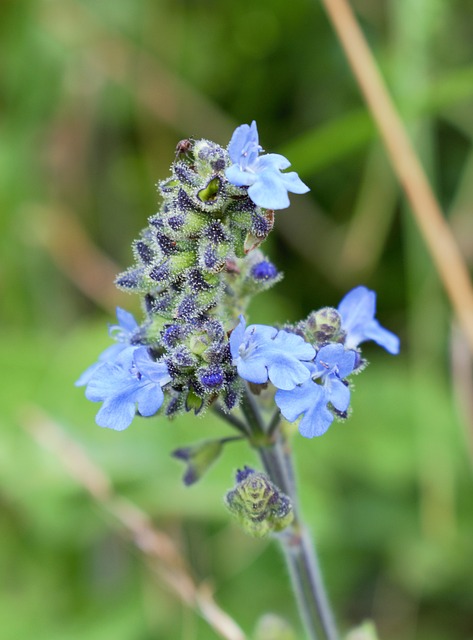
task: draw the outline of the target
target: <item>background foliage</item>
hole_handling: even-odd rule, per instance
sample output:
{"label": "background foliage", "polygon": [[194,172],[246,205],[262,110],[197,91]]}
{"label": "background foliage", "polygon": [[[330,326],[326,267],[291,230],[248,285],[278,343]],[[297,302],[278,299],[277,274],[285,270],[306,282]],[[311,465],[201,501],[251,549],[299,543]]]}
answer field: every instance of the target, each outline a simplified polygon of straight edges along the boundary
{"label": "background foliage", "polygon": [[[264,148],[286,154],[312,191],[308,196],[292,196],[292,209],[278,213],[275,231],[264,249],[285,272],[285,281],[253,303],[251,320],[272,323],[299,319],[318,306],[336,303],[349,288],[361,282],[378,291],[379,319],[402,337],[402,355],[395,359],[368,346],[370,366],[357,382],[352,417],[313,442],[294,437],[303,503],[321,554],[327,585],[343,629],[372,616],[383,640],[464,640],[472,637],[473,557],[471,474],[473,432],[471,370],[462,337],[451,329],[451,314],[432,265],[410,216],[335,36],[317,1],[124,0],[120,2],[81,0],[4,0],[0,5],[0,290],[1,294],[0,479],[0,625],[2,638],[25,640],[216,638],[215,631],[162,587],[118,529],[67,474],[59,457],[41,449],[24,429],[31,404],[42,408],[107,471],[119,491],[146,509],[158,526],[178,540],[198,580],[209,580],[218,601],[249,634],[264,611],[277,611],[298,626],[281,556],[271,544],[246,539],[230,522],[221,502],[238,466],[256,461],[237,443],[198,485],[186,490],[180,482],[182,468],[168,455],[177,446],[226,429],[213,419],[138,420],[122,435],[99,429],[94,422],[96,408],[72,383],[108,344],[105,328],[117,303],[138,312],[137,301],[113,290],[113,276],[132,262],[130,243],[157,207],[154,183],[167,174],[177,140],[192,135],[227,143],[235,125],[257,119]],[[354,6],[467,259],[473,264],[473,118],[473,18],[468,0],[356,0]]]}

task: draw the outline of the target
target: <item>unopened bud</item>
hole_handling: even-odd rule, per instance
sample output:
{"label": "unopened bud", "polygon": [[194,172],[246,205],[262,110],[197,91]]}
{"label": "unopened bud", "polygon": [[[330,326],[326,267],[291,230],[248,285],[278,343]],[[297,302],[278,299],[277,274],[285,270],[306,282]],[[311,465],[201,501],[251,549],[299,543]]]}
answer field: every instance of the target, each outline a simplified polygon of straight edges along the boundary
{"label": "unopened bud", "polygon": [[184,484],[189,485],[193,484],[201,478],[220,455],[223,447],[222,440],[206,440],[191,446],[178,449],[172,453],[173,457],[182,460],[187,463],[187,469],[183,478]]}
{"label": "unopened bud", "polygon": [[281,492],[269,479],[264,473],[254,471],[248,467],[237,471],[235,488],[227,493],[225,501],[227,507],[245,531],[251,536],[261,538],[273,532],[278,532],[288,527],[293,519],[292,505],[288,496]]}
{"label": "unopened bud", "polygon": [[336,309],[329,307],[325,307],[319,310],[311,312],[305,321],[300,325],[303,327],[306,338],[310,343],[323,344],[330,342],[341,341],[343,337],[343,333],[341,327],[341,319],[340,315]]}

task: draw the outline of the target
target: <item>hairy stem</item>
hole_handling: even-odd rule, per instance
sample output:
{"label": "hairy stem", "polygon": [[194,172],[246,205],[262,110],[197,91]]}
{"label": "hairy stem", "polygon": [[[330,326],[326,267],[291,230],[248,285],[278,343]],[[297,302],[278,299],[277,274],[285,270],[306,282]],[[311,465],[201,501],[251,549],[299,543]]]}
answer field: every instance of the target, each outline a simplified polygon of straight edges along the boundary
{"label": "hairy stem", "polygon": [[280,422],[279,415],[273,415],[268,426],[266,426],[255,398],[247,387],[241,407],[251,432],[250,441],[257,451],[268,476],[292,501],[294,516],[294,523],[278,537],[285,556],[299,610],[306,629],[307,637],[311,640],[322,638],[326,640],[337,640],[338,636],[329,603],[325,592],[317,558],[309,533],[301,518],[291,450],[279,427]]}
{"label": "hairy stem", "polygon": [[318,638],[317,629],[322,632],[322,637],[328,640],[337,640],[338,636],[333,616],[324,586],[315,549],[308,531],[301,518],[294,476],[292,455],[285,441],[279,436],[272,445],[257,449],[268,476],[292,499],[294,513],[294,524],[278,537],[283,549],[300,612],[305,624],[308,637],[312,639]]}

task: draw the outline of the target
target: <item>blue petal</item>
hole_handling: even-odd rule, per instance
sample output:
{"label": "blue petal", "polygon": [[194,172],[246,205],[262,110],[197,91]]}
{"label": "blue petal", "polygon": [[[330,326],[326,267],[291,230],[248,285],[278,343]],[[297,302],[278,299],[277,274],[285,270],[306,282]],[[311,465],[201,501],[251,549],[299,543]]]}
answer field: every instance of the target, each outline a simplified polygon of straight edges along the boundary
{"label": "blue petal", "polygon": [[325,383],[326,397],[336,409],[341,412],[345,412],[348,408],[350,403],[350,389],[339,379],[335,376],[328,376]]}
{"label": "blue petal", "polygon": [[243,379],[256,384],[265,384],[268,380],[267,364],[264,357],[254,355],[247,359],[239,358],[236,363],[238,374]]}
{"label": "blue petal", "polygon": [[96,416],[96,422],[99,426],[113,429],[114,430],[121,431],[127,428],[133,420],[136,414],[135,403],[124,400],[122,396],[112,396],[105,401]]}
{"label": "blue petal", "polygon": [[134,332],[138,328],[138,324],[135,319],[133,315],[129,312],[117,306],[116,313],[117,319],[120,326],[123,329],[129,334]]}
{"label": "blue petal", "polygon": [[262,172],[267,170],[271,170],[278,174],[280,171],[292,166],[288,159],[284,156],[280,154],[266,154],[259,157],[256,164],[255,171]]}
{"label": "blue petal", "polygon": [[259,343],[267,343],[275,338],[278,334],[278,330],[274,327],[267,325],[256,324],[248,326],[246,333],[250,335]]}
{"label": "blue petal", "polygon": [[83,386],[88,384],[90,380],[96,373],[99,368],[106,362],[112,363],[125,349],[129,348],[129,344],[118,343],[110,346],[99,356],[98,361],[87,368],[75,383],[75,386]]}
{"label": "blue petal", "polygon": [[376,293],[363,286],[358,286],[348,293],[342,300],[339,305],[338,310],[342,319],[342,328],[346,333],[345,345],[348,349],[355,348],[364,341],[368,340],[372,340],[376,342],[390,353],[395,354],[399,353],[400,342],[397,336],[391,332],[383,328],[375,318],[376,306]]}
{"label": "blue petal", "polygon": [[299,424],[299,431],[301,435],[307,438],[317,437],[323,435],[328,429],[334,420],[334,416],[332,414],[327,408],[325,404],[321,401],[318,406],[315,406],[309,411],[305,413]]}
{"label": "blue petal", "polygon": [[171,377],[168,370],[167,365],[163,362],[154,361],[150,356],[147,347],[139,347],[134,353],[134,362],[139,372],[155,384],[162,386],[171,381]]}
{"label": "blue petal", "polygon": [[155,414],[161,406],[164,400],[164,395],[160,385],[149,383],[141,387],[135,394],[135,400],[138,406],[138,409],[141,415],[145,417],[149,417]]}
{"label": "blue petal", "polygon": [[290,192],[298,194],[302,194],[306,193],[310,190],[308,186],[302,181],[296,172],[291,172],[287,173],[281,173],[281,179],[286,189]]}
{"label": "blue petal", "polygon": [[305,437],[310,438],[322,435],[328,428],[333,421],[333,416],[326,406],[327,401],[325,395],[324,387],[320,386],[310,380],[290,391],[277,390],[275,397],[276,403],[280,409],[283,416],[292,423],[301,415],[303,416],[299,425],[299,432]]}
{"label": "blue petal", "polygon": [[338,306],[338,310],[348,329],[355,325],[367,323],[374,318],[376,310],[376,296],[375,292],[370,290],[363,286],[357,286],[345,295]]}
{"label": "blue petal", "polygon": [[238,164],[240,163],[242,153],[247,146],[255,146],[259,149],[257,126],[254,120],[251,125],[244,124],[238,127],[234,132],[228,147],[228,153],[233,163]]}
{"label": "blue petal", "polygon": [[268,170],[257,174],[257,180],[248,188],[248,194],[255,204],[262,207],[275,210],[282,209],[289,207],[290,203],[288,196],[287,191],[278,174],[273,171]]}
{"label": "blue petal", "polygon": [[230,337],[230,346],[234,364],[237,368],[240,377],[250,382],[262,384],[269,380],[277,387],[283,389],[291,389],[305,381],[310,377],[310,372],[304,362],[309,362],[314,358],[315,350],[299,336],[285,331],[279,331],[273,327],[265,325],[251,325],[245,329],[244,319],[240,316],[240,323],[233,331]]}
{"label": "blue petal", "polygon": [[113,363],[106,362],[100,367],[96,371],[88,383],[85,394],[87,398],[92,401],[102,401],[108,397],[120,393],[136,381],[136,377],[131,374],[131,370],[133,365],[133,353],[137,347],[127,347]]}
{"label": "blue petal", "polygon": [[228,181],[232,184],[239,187],[253,185],[258,178],[256,174],[248,171],[242,170],[238,164],[234,164],[225,170],[225,174]]}
{"label": "blue petal", "polygon": [[246,322],[243,316],[241,314],[239,317],[240,322],[233,330],[229,338],[231,354],[234,359],[239,358],[239,346],[243,343],[246,326]]}
{"label": "blue petal", "polygon": [[338,310],[342,319],[342,328],[347,334],[345,342],[347,348],[356,348],[359,344],[365,340],[365,327],[374,319],[376,308],[376,294],[363,286],[359,286],[350,291],[342,300],[339,305]]}
{"label": "blue petal", "polygon": [[315,349],[300,336],[296,334],[284,330],[280,330],[274,340],[274,345],[281,349],[286,351],[299,360],[311,361],[315,356]]}
{"label": "blue petal", "polygon": [[279,154],[267,154],[260,156],[259,154],[262,149],[258,141],[258,134],[254,120],[251,126],[242,125],[235,130],[228,148],[229,154],[233,164],[225,172],[227,178],[230,183],[240,187],[247,186],[249,196],[257,206],[272,209],[283,209],[289,207],[288,191],[296,193],[304,193],[309,190],[294,171],[286,174],[280,172],[290,166],[288,159]]}
{"label": "blue petal", "polygon": [[400,350],[400,341],[398,336],[381,326],[378,321],[374,320],[366,326],[364,332],[366,340],[372,340],[392,354],[397,355]]}
{"label": "blue petal", "polygon": [[340,344],[329,344],[320,349],[315,359],[315,377],[323,377],[329,374],[335,369],[337,375],[342,379],[349,375],[353,371],[356,359],[356,353],[351,350],[346,350],[344,346]]}
{"label": "blue petal", "polygon": [[303,338],[294,334],[281,330],[277,335],[272,342],[267,344],[264,349],[268,364],[268,376],[270,380],[278,389],[289,390],[306,381],[310,376],[310,372],[306,365],[299,361],[310,361],[315,357],[315,352],[314,348],[303,340]]}
{"label": "blue petal", "polygon": [[320,398],[323,394],[323,390],[321,386],[316,384],[309,380],[303,384],[294,388],[293,390],[277,390],[275,397],[275,401],[282,414],[288,421],[293,422],[312,405],[317,404]]}
{"label": "blue petal", "polygon": [[276,388],[283,390],[291,390],[297,385],[302,383],[309,379],[310,375],[308,368],[298,361],[286,354],[280,354],[276,353],[271,356],[271,361],[268,366],[268,375],[269,379]]}

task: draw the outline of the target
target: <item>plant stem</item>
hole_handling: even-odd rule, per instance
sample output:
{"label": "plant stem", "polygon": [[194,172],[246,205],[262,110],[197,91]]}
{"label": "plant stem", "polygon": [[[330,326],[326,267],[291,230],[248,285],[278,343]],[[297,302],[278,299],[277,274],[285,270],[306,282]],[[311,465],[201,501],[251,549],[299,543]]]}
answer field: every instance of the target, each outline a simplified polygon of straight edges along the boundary
{"label": "plant stem", "polygon": [[245,423],[241,420],[235,416],[223,410],[221,406],[215,403],[212,408],[217,415],[239,431],[247,437],[249,436],[249,431]]}
{"label": "plant stem", "polygon": [[305,624],[308,637],[315,640],[318,636],[316,630],[321,629],[325,640],[338,640],[338,634],[323,583],[316,552],[307,529],[301,519],[293,471],[292,456],[281,436],[279,436],[272,445],[259,448],[258,452],[266,471],[273,482],[279,486],[292,500],[294,512],[294,523],[282,534],[278,538],[283,549],[300,612]]}
{"label": "plant stem", "polygon": [[[310,640],[316,640],[320,637],[330,640],[337,640],[338,636],[333,617],[323,584],[316,553],[307,529],[301,519],[291,451],[279,428],[279,422],[274,414],[267,428],[255,399],[248,388],[246,388],[241,407],[251,433],[251,443],[257,450],[268,477],[291,499],[294,515],[294,523],[278,537],[285,556],[298,606]],[[323,636],[318,636],[320,630]]]}

